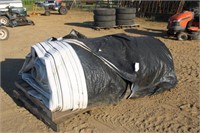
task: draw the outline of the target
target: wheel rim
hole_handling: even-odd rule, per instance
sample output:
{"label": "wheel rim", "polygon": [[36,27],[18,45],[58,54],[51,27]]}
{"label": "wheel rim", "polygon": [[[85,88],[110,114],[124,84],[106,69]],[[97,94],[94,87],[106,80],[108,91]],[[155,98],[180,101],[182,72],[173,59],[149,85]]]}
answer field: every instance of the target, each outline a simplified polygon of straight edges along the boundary
{"label": "wheel rim", "polygon": [[0,29],[0,39],[3,40],[7,38],[8,34],[6,30],[2,29]]}
{"label": "wheel rim", "polygon": [[66,9],[64,8],[62,8],[61,11],[62,14],[65,14],[66,13]]}
{"label": "wheel rim", "polygon": [[180,41],[187,40],[188,39],[188,35],[186,33],[182,32],[180,33],[178,33],[177,36],[178,40],[182,40]]}
{"label": "wheel rim", "polygon": [[4,25],[8,24],[8,20],[6,18],[2,17],[1,19],[0,17],[0,23],[4,24]]}
{"label": "wheel rim", "polygon": [[183,40],[187,40],[187,36],[185,35],[181,35],[181,39]]}
{"label": "wheel rim", "polygon": [[50,12],[48,11],[46,11],[45,14],[46,16],[50,16]]}

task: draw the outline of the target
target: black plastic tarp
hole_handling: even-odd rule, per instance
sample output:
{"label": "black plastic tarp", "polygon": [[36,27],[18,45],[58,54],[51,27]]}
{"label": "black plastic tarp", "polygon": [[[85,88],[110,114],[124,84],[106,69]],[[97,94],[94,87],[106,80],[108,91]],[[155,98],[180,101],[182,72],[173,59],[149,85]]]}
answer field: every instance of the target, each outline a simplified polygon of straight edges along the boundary
{"label": "black plastic tarp", "polygon": [[[71,43],[71,45],[75,50],[80,59],[85,75],[87,84],[88,92],[88,96],[89,104],[100,103],[111,103],[116,102],[125,96],[125,92],[130,92],[129,98],[135,98],[154,94],[172,88],[177,84],[177,80],[174,68],[173,58],[169,50],[164,43],[159,40],[152,37],[146,36],[142,36],[138,37],[134,36],[129,36],[125,34],[119,34],[109,35],[101,37],[95,38],[87,38],[76,31],[62,38],[65,40],[66,39],[72,38],[84,43],[90,50],[87,50],[75,44]],[[139,68],[140,69],[136,70],[136,64],[139,64]],[[108,62],[110,63],[105,63],[102,58]],[[131,89],[131,91],[127,91],[127,89]],[[126,87],[129,85],[131,88]]]}
{"label": "black plastic tarp", "polygon": [[[72,44],[75,49],[80,49],[76,51],[79,56],[84,67],[85,72],[88,77],[92,76],[92,78],[88,78],[87,80],[89,87],[89,92],[93,92],[91,96],[105,97],[109,96],[120,97],[123,95],[127,88],[123,89],[128,85],[124,85],[124,82],[131,85],[131,89],[132,93],[130,95],[131,98],[139,97],[149,95],[166,90],[172,88],[176,85],[177,81],[176,75],[175,73],[172,55],[164,43],[159,40],[152,37],[144,36],[139,37],[129,36],[125,34],[116,34],[95,38],[82,38],[77,40],[82,42],[86,45],[91,49],[91,53],[80,52],[82,48],[78,48]],[[95,57],[94,54],[100,57],[104,58],[115,66],[111,69],[108,68],[113,66],[106,65],[98,59],[100,58]],[[137,72],[135,69],[135,64],[139,62],[139,69]],[[101,96],[98,94],[99,90],[104,91]],[[108,81],[113,79],[113,83]],[[116,85],[112,88],[112,84]],[[101,87],[103,86],[108,86],[105,88]],[[119,80],[118,74],[121,78]],[[115,74],[112,73],[115,72]]]}
{"label": "black plastic tarp", "polygon": [[107,66],[104,62],[94,55],[86,50],[76,45],[72,45],[80,59],[85,75],[87,87],[88,95],[88,105],[101,104],[108,104],[117,102],[125,95],[126,87],[127,89],[127,84],[117,73]]}

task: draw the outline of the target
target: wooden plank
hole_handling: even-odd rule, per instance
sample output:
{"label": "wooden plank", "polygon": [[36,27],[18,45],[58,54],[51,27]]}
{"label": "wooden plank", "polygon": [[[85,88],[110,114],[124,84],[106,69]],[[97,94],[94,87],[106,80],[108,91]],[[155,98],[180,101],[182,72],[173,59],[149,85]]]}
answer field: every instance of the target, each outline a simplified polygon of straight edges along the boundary
{"label": "wooden plank", "polygon": [[119,25],[107,28],[108,27],[92,27],[93,29],[98,30],[100,31],[101,29],[108,30],[112,28],[116,29],[119,28],[127,28],[136,27],[140,27],[140,25],[138,24],[135,24],[131,25]]}
{"label": "wooden plank", "polygon": [[108,30],[112,28],[118,28],[118,26],[108,27],[99,27],[93,26],[92,28],[96,30],[100,31],[101,29]]}
{"label": "wooden plank", "polygon": [[15,82],[15,84],[17,88],[14,90],[13,91],[14,97],[22,102],[27,109],[39,119],[41,120],[51,128],[55,131],[59,131],[59,124],[66,120],[67,118],[71,117],[76,114],[85,112],[91,109],[94,106],[90,106],[85,109],[73,110],[62,111],[52,112],[47,108],[46,107],[41,101],[34,97],[30,95],[27,91],[34,89],[24,81],[22,80],[18,80],[20,81]]}
{"label": "wooden plank", "polygon": [[185,5],[185,0],[181,0],[180,2],[176,13],[180,13],[183,9],[184,3]]}
{"label": "wooden plank", "polygon": [[29,85],[24,81],[19,81],[19,83],[17,82],[15,82],[16,87],[22,91],[23,91],[26,97],[28,98],[34,103],[41,108],[42,108],[42,110],[46,112],[47,116],[50,118],[52,118],[52,113],[48,108],[47,109],[45,105],[41,103],[42,102],[29,94],[28,93],[27,91],[31,90],[32,87]]}
{"label": "wooden plank", "polygon": [[127,28],[136,27],[140,27],[140,25],[138,24],[134,24],[132,25],[120,25],[117,27],[123,28]]}
{"label": "wooden plank", "polygon": [[155,5],[155,1],[152,1],[152,7],[150,12],[153,13],[154,11]]}
{"label": "wooden plank", "polygon": [[15,98],[21,101],[27,109],[39,119],[41,120],[51,128],[55,131],[59,131],[59,125],[51,120],[47,115],[46,117],[46,114],[39,108],[27,98],[26,97],[23,93],[22,91],[18,90],[13,90],[13,91]]}
{"label": "wooden plank", "polygon": [[[53,121],[57,123],[62,122],[61,120],[65,119],[63,118],[66,117],[78,111],[70,111],[72,110],[62,111],[52,112],[47,108],[46,107],[41,101],[30,95],[29,95],[27,91],[34,89],[24,81],[22,80],[23,81],[19,81],[19,83],[17,82],[15,82],[16,87],[21,90],[28,99],[43,110],[49,118]],[[19,84],[20,82],[22,84]],[[26,87],[28,88],[25,88]]]}
{"label": "wooden plank", "polygon": [[81,113],[91,110],[91,108],[94,108],[94,106],[90,106],[85,109],[80,109],[71,111],[73,110],[69,110],[61,112],[54,112],[53,115],[53,119],[54,117],[53,121],[56,123],[60,123],[67,119],[68,118],[80,113]]}
{"label": "wooden plank", "polygon": [[13,94],[16,99],[19,99],[20,95],[19,94],[16,90],[13,90]]}
{"label": "wooden plank", "polygon": [[25,88],[27,88],[29,86],[26,82],[22,80],[18,80],[18,83]]}

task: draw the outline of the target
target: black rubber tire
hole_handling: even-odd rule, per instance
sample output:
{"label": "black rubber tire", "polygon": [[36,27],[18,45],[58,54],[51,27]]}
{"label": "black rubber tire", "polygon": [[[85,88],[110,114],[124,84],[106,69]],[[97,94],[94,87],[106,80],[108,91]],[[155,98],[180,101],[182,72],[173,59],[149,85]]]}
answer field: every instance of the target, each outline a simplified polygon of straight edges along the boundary
{"label": "black rubber tire", "polygon": [[67,7],[63,6],[61,6],[58,11],[59,13],[59,14],[63,15],[67,14],[68,10]]}
{"label": "black rubber tire", "polygon": [[188,38],[188,37],[187,33],[183,32],[181,32],[177,34],[177,39],[181,41],[189,39]]}
{"label": "black rubber tire", "polygon": [[101,22],[114,21],[116,20],[116,16],[115,15],[111,16],[106,16],[94,15],[94,21]]}
{"label": "black rubber tire", "polygon": [[116,22],[114,21],[109,21],[107,22],[94,22],[94,26],[99,27],[109,28],[115,26],[116,24]]}
{"label": "black rubber tire", "polygon": [[6,28],[2,27],[0,27],[0,41],[7,40],[9,37],[9,32]]}
{"label": "black rubber tire", "polygon": [[50,16],[50,14],[51,14],[49,10],[45,10],[44,15],[46,16]]}
{"label": "black rubber tire", "polygon": [[191,32],[190,36],[189,34],[191,40],[200,40],[200,32]]}
{"label": "black rubber tire", "polygon": [[137,16],[134,14],[116,14],[116,19],[119,20],[130,20],[135,18]]}
{"label": "black rubber tire", "polygon": [[9,25],[9,19],[5,16],[0,16],[0,23],[4,25]]}
{"label": "black rubber tire", "polygon": [[10,26],[13,28],[17,26],[18,24],[19,23],[15,20],[11,20],[10,22]]}
{"label": "black rubber tire", "polygon": [[167,30],[167,35],[170,36],[174,35],[174,32],[171,30]]}
{"label": "black rubber tire", "polygon": [[112,8],[97,8],[93,10],[93,12],[95,15],[104,16],[112,16],[116,14],[116,10]]}
{"label": "black rubber tire", "polygon": [[116,25],[131,25],[135,24],[134,20],[116,20]]}
{"label": "black rubber tire", "polygon": [[116,14],[135,14],[136,12],[136,8],[116,8]]}

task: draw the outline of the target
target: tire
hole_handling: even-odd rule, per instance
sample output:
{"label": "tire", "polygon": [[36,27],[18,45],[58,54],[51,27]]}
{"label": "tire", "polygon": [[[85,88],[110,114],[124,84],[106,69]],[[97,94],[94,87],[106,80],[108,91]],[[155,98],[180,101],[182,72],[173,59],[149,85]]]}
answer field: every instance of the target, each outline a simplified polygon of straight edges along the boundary
{"label": "tire", "polygon": [[0,23],[4,25],[9,25],[9,19],[5,16],[0,16]]}
{"label": "tire", "polygon": [[181,41],[189,39],[188,38],[188,37],[187,33],[183,32],[181,32],[177,34],[177,39]]}
{"label": "tire", "polygon": [[116,8],[116,14],[135,14],[136,12],[136,8]]}
{"label": "tire", "polygon": [[114,21],[109,21],[107,22],[94,22],[94,26],[99,27],[109,28],[115,26],[116,24],[116,22]]}
{"label": "tire", "polygon": [[135,18],[137,16],[134,14],[116,14],[117,21],[118,20],[130,20]]}
{"label": "tire", "polygon": [[116,20],[116,25],[131,25],[135,24],[134,20]]}
{"label": "tire", "polygon": [[200,40],[200,32],[191,32],[190,37],[191,40]]}
{"label": "tire", "polygon": [[116,12],[115,9],[109,8],[97,8],[93,10],[93,12],[95,15],[104,16],[111,16],[115,15]]}
{"label": "tire", "polygon": [[116,20],[116,16],[104,16],[94,15],[94,21],[101,22],[114,21]]}
{"label": "tire", "polygon": [[44,14],[46,15],[44,16],[50,16],[50,14],[51,14],[49,10],[46,10]]}
{"label": "tire", "polygon": [[0,27],[0,40],[4,40],[8,39],[9,35],[9,31],[5,28],[4,27]]}
{"label": "tire", "polygon": [[17,26],[18,24],[19,23],[15,20],[11,20],[10,22],[10,26],[13,28]]}
{"label": "tire", "polygon": [[167,35],[170,36],[174,35],[174,32],[171,30],[167,30]]}
{"label": "tire", "polygon": [[59,13],[59,14],[63,15],[67,14],[68,10],[65,6],[61,6],[58,11]]}

